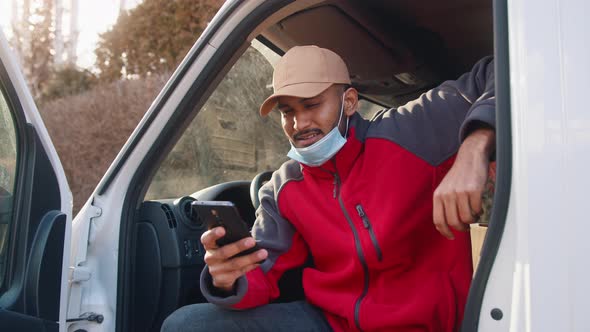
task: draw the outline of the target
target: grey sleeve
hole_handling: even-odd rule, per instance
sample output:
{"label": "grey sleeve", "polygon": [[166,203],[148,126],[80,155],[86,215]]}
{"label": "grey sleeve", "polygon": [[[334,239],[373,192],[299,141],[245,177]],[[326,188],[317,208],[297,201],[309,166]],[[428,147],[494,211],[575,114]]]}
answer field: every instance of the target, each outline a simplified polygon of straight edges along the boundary
{"label": "grey sleeve", "polygon": [[[292,224],[283,216],[279,210],[278,203],[278,197],[280,192],[288,182],[293,181],[301,180],[300,165],[294,162],[287,162],[293,167],[283,167],[273,174],[271,180],[262,187],[259,195],[261,204],[257,211],[257,218],[252,229],[252,234],[259,246],[266,249],[269,253],[268,257],[261,267],[265,273],[274,267],[278,258],[286,253],[295,250],[298,252],[303,248],[293,246],[293,239],[296,231]],[[290,264],[289,269],[294,267],[298,264],[294,262]],[[307,256],[307,250],[302,254]],[[295,257],[300,257],[300,255],[295,255]]]}
{"label": "grey sleeve", "polygon": [[242,276],[237,279],[233,293],[227,294],[221,291],[214,286],[211,274],[210,274],[208,265],[205,265],[200,275],[200,282],[199,284],[201,292],[207,301],[210,303],[229,308],[239,303],[244,297],[248,289],[248,281],[246,276]]}
{"label": "grey sleeve", "polygon": [[[256,239],[258,246],[268,250],[269,255],[265,262],[260,266],[265,273],[272,267],[273,263],[277,256],[276,247],[273,251],[273,243],[278,242],[271,237],[268,239],[264,236],[271,236],[269,231],[263,231],[269,227],[264,225],[276,225],[272,218],[280,217],[279,212],[274,210],[276,204],[271,204],[268,193],[262,194],[263,190],[261,190],[261,205],[256,212],[257,216],[252,232],[253,237]],[[249,281],[245,274],[236,280],[236,285],[233,294],[225,294],[214,287],[212,282],[212,278],[207,265],[200,274],[200,288],[203,295],[208,302],[225,307],[231,307],[240,303],[245,297],[249,287]],[[266,191],[273,188],[267,188]]]}
{"label": "grey sleeve", "polygon": [[494,61],[492,57],[486,57],[479,61],[474,67],[472,71],[461,76],[458,80],[445,82],[445,83],[455,87],[471,105],[460,129],[460,140],[463,141],[476,124],[476,122],[481,122],[487,124],[490,128],[495,128],[495,89],[494,66]]}
{"label": "grey sleeve", "polygon": [[369,137],[377,137],[391,140],[426,161],[435,166],[455,153],[458,149],[462,141],[470,131],[483,123],[491,128],[495,128],[495,98],[494,75],[494,62],[492,57],[486,57],[477,62],[470,72],[464,74],[456,80],[444,82],[439,86],[422,94],[419,98],[396,109],[389,110],[380,114],[374,119],[375,125],[371,126]]}
{"label": "grey sleeve", "polygon": [[213,286],[212,281],[212,277],[209,271],[208,266],[205,266],[200,275],[200,289],[203,295],[208,302],[225,307],[230,307],[240,302],[245,295],[248,287],[246,278],[244,275],[236,280],[236,288],[234,294],[226,295],[227,294],[222,294]]}
{"label": "grey sleeve", "polygon": [[[286,162],[278,171],[274,172],[271,180],[262,187],[259,194],[261,204],[256,213],[257,217],[252,230],[252,234],[260,248],[268,250],[268,257],[260,266],[263,273],[249,274],[238,278],[234,294],[222,294],[212,285],[212,279],[207,266],[203,269],[200,279],[201,292],[209,302],[226,307],[233,306],[240,303],[251,292],[255,294],[267,294],[265,287],[274,287],[278,281],[272,278],[279,277],[284,271],[303,264],[308,256],[307,248],[298,243],[293,246],[293,239],[296,231],[292,224],[282,216],[277,205],[279,192],[287,182],[301,179],[299,164],[292,162]],[[288,260],[283,260],[280,267],[275,266],[276,260],[287,252],[291,253]],[[267,272],[273,268],[280,271],[271,277],[267,277]],[[251,299],[246,299],[247,303],[252,303]]]}

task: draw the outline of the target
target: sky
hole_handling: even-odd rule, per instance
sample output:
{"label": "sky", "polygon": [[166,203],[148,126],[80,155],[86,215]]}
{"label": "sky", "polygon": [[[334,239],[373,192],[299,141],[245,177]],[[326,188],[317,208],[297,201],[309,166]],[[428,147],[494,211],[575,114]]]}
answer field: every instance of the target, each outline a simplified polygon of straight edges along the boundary
{"label": "sky", "polygon": [[[89,69],[94,65],[95,59],[94,51],[98,38],[98,34],[104,32],[116,22],[121,0],[78,0],[79,12],[79,24],[78,28],[79,32],[77,52],[78,58],[78,66]],[[12,0],[0,0],[0,26],[7,38],[11,35],[10,28]],[[142,0],[126,0],[126,8],[131,9]],[[64,3],[69,3],[69,0],[63,0]]]}

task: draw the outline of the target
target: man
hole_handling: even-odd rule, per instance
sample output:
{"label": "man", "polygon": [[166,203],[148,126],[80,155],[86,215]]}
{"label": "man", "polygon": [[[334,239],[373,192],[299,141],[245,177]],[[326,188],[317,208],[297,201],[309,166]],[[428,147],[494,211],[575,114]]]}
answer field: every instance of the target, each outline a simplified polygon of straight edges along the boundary
{"label": "man", "polygon": [[[311,45],[290,49],[277,64],[273,77],[274,94],[265,101],[260,110],[264,117],[278,105],[284,131],[292,146],[288,154],[291,160],[283,164],[261,190],[261,206],[250,238],[218,248],[214,242],[225,234],[222,227],[203,233],[202,242],[207,251],[205,258],[207,265],[201,276],[201,291],[212,304],[191,305],[180,309],[166,320],[163,330],[338,331],[456,331],[460,323],[472,274],[470,241],[468,232],[453,232],[449,227],[464,231],[481,210],[481,194],[487,174],[488,162],[494,148],[494,85],[492,59],[482,59],[471,72],[454,81],[449,81],[400,108],[383,111],[370,121],[362,119],[357,113],[358,93],[350,84],[348,71],[342,59],[331,51]],[[311,257],[314,264],[304,270],[303,279],[306,301],[266,305],[279,296],[277,281],[286,270],[303,265]],[[254,246],[256,241],[262,249],[243,257],[230,258],[241,251]],[[250,310],[231,311],[223,308]]]}

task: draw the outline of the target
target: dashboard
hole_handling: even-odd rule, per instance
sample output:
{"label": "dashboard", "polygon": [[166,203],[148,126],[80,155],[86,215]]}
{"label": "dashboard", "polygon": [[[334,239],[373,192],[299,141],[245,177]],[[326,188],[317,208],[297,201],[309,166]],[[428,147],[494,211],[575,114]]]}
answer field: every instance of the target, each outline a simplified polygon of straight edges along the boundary
{"label": "dashboard", "polygon": [[191,206],[192,201],[230,201],[235,204],[243,219],[251,229],[255,219],[255,211],[250,194],[251,181],[233,181],[212,186],[180,198],[143,201],[139,210],[139,218],[134,226],[135,246],[132,257],[134,261],[132,274],[134,279],[132,294],[134,301],[134,329],[140,331],[158,331],[161,324],[168,315],[177,308],[189,304],[206,302],[199,289],[199,276],[205,265],[204,260],[205,251],[200,241],[201,235],[206,231],[206,227],[192,211]]}

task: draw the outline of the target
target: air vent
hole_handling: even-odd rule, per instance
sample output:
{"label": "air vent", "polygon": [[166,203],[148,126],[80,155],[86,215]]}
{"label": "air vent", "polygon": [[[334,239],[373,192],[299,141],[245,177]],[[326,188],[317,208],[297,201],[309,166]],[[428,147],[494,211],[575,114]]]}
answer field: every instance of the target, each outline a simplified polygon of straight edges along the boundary
{"label": "air vent", "polygon": [[188,200],[182,203],[182,209],[186,218],[188,218],[190,221],[192,218],[192,201]]}
{"label": "air vent", "polygon": [[165,214],[168,222],[169,228],[171,228],[172,229],[177,227],[177,222],[173,212],[169,205],[163,203],[161,207]]}
{"label": "air vent", "polygon": [[180,214],[177,215],[184,225],[194,230],[201,230],[203,224],[201,220],[197,214],[192,212],[192,204],[196,199],[189,196],[185,196],[174,202],[174,206],[176,207],[176,211]]}

